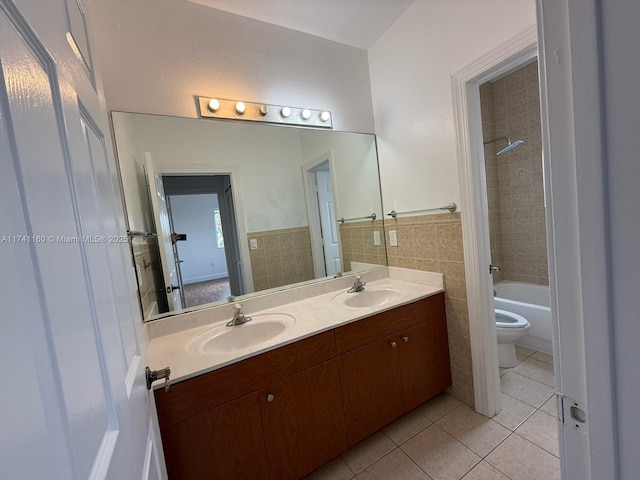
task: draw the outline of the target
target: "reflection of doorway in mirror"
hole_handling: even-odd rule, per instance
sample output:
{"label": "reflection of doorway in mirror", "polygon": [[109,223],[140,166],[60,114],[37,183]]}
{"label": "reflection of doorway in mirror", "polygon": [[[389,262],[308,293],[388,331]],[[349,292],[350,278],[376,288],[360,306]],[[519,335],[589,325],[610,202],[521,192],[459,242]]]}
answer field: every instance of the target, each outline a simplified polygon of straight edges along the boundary
{"label": "reflection of doorway in mirror", "polygon": [[313,161],[304,165],[303,170],[305,178],[305,188],[307,192],[307,203],[310,235],[311,235],[313,262],[316,277],[334,276],[343,270],[340,252],[340,244],[336,218],[336,200],[334,194],[334,184],[331,167],[332,161],[331,152],[329,151]]}
{"label": "reflection of doorway in mirror", "polygon": [[188,308],[224,300],[231,295],[242,295],[242,289],[237,287],[242,283],[241,279],[231,278],[237,276],[233,266],[237,264],[233,247],[238,241],[233,227],[235,218],[225,218],[233,213],[233,207],[229,208],[225,203],[230,199],[225,190],[230,186],[229,175],[173,175],[163,177],[171,206],[170,213],[174,231],[186,235],[186,240],[176,242],[177,256],[179,260],[186,307]]}

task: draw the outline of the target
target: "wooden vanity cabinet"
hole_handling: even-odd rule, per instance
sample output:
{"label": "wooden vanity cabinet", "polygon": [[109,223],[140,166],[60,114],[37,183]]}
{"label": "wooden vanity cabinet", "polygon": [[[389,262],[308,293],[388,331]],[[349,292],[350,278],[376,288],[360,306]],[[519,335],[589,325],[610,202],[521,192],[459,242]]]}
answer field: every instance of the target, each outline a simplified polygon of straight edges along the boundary
{"label": "wooden vanity cabinet", "polygon": [[269,386],[259,391],[259,400],[270,479],[287,480],[298,480],[339,455],[346,449],[346,440],[337,360],[333,359]]}
{"label": "wooden vanity cabinet", "polygon": [[[340,369],[348,445],[352,446],[407,412],[444,390],[451,385],[451,380],[444,298],[443,293],[368,318],[336,329],[336,342],[338,351],[354,348],[338,356]],[[370,341],[378,336],[393,330],[397,332],[378,340]]]}
{"label": "wooden vanity cabinet", "polygon": [[451,380],[444,300],[441,293],[316,335],[173,385],[168,393],[161,389],[154,391],[168,472],[170,480],[297,480],[317,469],[352,446],[451,385]]}

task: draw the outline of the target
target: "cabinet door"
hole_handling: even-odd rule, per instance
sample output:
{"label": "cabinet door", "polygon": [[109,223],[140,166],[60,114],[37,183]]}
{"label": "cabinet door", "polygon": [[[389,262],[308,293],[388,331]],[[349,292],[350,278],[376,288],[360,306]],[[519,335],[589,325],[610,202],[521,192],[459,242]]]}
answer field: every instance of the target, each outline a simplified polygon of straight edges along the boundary
{"label": "cabinet door", "polygon": [[445,318],[430,318],[425,322],[408,329],[401,334],[398,340],[403,394],[406,411],[414,408],[447,388],[451,385],[451,376],[446,323]]}
{"label": "cabinet door", "polygon": [[296,480],[301,478],[342,453],[346,449],[345,430],[337,360],[335,359],[299,373],[261,390],[259,394],[268,466],[271,480]]}
{"label": "cabinet door", "polygon": [[348,446],[352,446],[389,423],[402,414],[403,407],[398,350],[398,336],[394,335],[361,347],[339,356],[340,373],[344,407]]}
{"label": "cabinet door", "polygon": [[267,468],[257,391],[172,426],[163,435],[164,448],[169,476],[171,480],[267,480]]}

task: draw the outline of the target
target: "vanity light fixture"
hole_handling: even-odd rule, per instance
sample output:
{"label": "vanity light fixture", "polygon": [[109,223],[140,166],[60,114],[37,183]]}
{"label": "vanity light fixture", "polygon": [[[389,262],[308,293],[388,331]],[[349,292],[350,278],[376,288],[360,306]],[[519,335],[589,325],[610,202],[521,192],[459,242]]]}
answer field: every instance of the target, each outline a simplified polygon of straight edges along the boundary
{"label": "vanity light fixture", "polygon": [[332,116],[329,111],[259,103],[253,103],[235,100],[227,100],[209,97],[198,97],[199,113],[201,118],[214,118],[232,120],[238,120],[320,128],[333,128],[332,121]]}
{"label": "vanity light fixture", "polygon": [[218,111],[220,107],[220,103],[219,100],[215,99],[211,99],[208,103],[208,110],[215,113],[216,112]]}

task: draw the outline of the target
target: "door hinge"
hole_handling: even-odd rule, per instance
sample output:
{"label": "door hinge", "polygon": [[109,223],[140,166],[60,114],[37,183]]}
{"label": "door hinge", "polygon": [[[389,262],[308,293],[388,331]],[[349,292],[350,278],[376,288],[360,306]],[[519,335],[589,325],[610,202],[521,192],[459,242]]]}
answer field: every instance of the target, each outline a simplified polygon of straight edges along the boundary
{"label": "door hinge", "polygon": [[586,406],[557,392],[558,419],[560,423],[566,424],[577,430],[587,430],[587,413]]}

